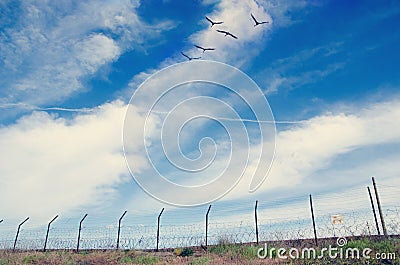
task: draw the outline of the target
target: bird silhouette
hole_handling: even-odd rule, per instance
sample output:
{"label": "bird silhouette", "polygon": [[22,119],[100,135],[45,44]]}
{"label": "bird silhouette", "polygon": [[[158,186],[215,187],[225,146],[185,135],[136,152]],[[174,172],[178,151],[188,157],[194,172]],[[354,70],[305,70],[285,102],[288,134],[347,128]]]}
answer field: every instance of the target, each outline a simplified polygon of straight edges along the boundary
{"label": "bird silhouette", "polygon": [[202,57],[190,57],[182,52],[180,53],[190,61],[194,59],[199,59]]}
{"label": "bird silhouette", "polygon": [[204,48],[200,46],[196,45],[193,45],[199,49],[203,50],[203,54],[205,51],[211,51],[216,49],[214,48]]}
{"label": "bird silhouette", "polygon": [[238,37],[237,37],[231,33],[227,31],[220,30],[216,30],[217,32],[225,34],[225,36],[229,36],[228,35],[235,39],[238,39]]}
{"label": "bird silhouette", "polygon": [[211,20],[211,19],[206,16],[205,18],[211,23],[211,27],[214,27],[212,26],[216,25],[224,23],[222,21],[218,22],[215,22]]}
{"label": "bird silhouette", "polygon": [[254,27],[258,26],[259,25],[269,23],[268,21],[260,21],[262,22],[257,21],[257,20],[252,13],[251,16],[255,23]]}

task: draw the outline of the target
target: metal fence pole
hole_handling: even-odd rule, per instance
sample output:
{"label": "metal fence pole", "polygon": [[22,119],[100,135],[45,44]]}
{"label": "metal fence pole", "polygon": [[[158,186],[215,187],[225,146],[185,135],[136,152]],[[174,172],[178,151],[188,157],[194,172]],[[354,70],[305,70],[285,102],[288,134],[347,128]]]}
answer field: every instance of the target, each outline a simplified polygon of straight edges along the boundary
{"label": "metal fence pole", "polygon": [[211,205],[209,205],[206,215],[205,234],[206,232],[205,237],[205,246],[207,249],[208,243],[208,217],[211,207]]}
{"label": "metal fence pole", "polygon": [[45,253],[47,244],[48,236],[49,232],[51,223],[54,221],[56,220],[54,219],[58,218],[58,216],[57,214],[48,224],[46,235],[44,246],[43,250]]}
{"label": "metal fence pole", "polygon": [[377,218],[374,204],[373,200],[369,186],[367,188],[369,194],[370,202],[372,207],[372,211],[374,216],[375,223],[378,234],[379,235],[380,235],[380,231],[378,222]]}
{"label": "metal fence pole", "polygon": [[79,251],[80,239],[81,232],[82,222],[84,221],[88,214],[86,213],[81,220],[79,226],[78,237],[77,242],[77,246],[76,250],[77,252]]}
{"label": "metal fence pole", "polygon": [[258,225],[258,223],[257,212],[258,200],[256,200],[254,213],[255,215],[255,226],[256,240],[257,245],[259,242]]}
{"label": "metal fence pole", "polygon": [[310,193],[309,197],[310,201],[310,205],[312,217],[313,229],[314,233],[315,245],[318,246],[318,242],[316,228],[315,221],[314,212],[312,200],[312,196]]}
{"label": "metal fence pole", "polygon": [[15,251],[17,241],[20,230],[20,228],[27,220],[28,222],[29,217],[27,217],[24,221],[19,224],[16,235],[13,248],[13,251]]}
{"label": "metal fence pole", "polygon": [[388,236],[384,220],[383,215],[379,198],[378,191],[376,185],[374,176],[373,178],[372,176],[372,180],[375,193],[377,204],[382,226],[384,237],[387,238]]}
{"label": "metal fence pole", "polygon": [[162,214],[164,210],[164,209],[163,207],[158,217],[158,221],[157,234],[157,240],[156,251],[160,250],[159,249],[159,237],[160,223],[160,219]]}
{"label": "metal fence pole", "polygon": [[121,217],[119,219],[118,225],[118,229],[117,244],[117,250],[119,249],[120,233],[121,222],[123,218],[127,212],[126,210],[125,210]]}
{"label": "metal fence pole", "polygon": [[366,223],[368,231],[369,236],[371,236],[370,226],[369,225],[368,221],[366,221]]}

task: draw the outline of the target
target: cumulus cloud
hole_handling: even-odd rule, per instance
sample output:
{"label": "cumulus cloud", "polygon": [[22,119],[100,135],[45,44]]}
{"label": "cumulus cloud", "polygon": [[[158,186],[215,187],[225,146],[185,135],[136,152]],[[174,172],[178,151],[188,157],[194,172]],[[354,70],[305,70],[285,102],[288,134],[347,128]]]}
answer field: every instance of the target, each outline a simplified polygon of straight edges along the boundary
{"label": "cumulus cloud", "polygon": [[[70,118],[64,118],[41,111],[37,111],[20,119],[14,125],[4,126],[0,129],[0,159],[2,163],[0,170],[0,200],[10,202],[2,206],[1,215],[9,219],[29,215],[44,221],[57,212],[66,215],[74,210],[115,200],[118,185],[132,181],[122,151],[122,131],[126,105],[118,100],[98,107],[87,113],[80,113]],[[381,183],[396,185],[396,181],[398,154],[388,152],[388,146],[400,145],[400,132],[398,126],[392,126],[400,117],[399,99],[394,99],[389,101],[365,105],[359,109],[352,109],[342,113],[326,113],[278,131],[276,156],[268,178],[256,193],[250,196],[265,194],[265,199],[272,198],[309,194],[312,190],[323,191],[345,189],[368,182],[371,175],[383,176]],[[232,201],[249,198],[250,173],[255,172],[254,157],[250,156],[249,167],[241,181],[223,200]],[[146,211],[161,206],[142,192],[127,195],[126,206],[140,212],[140,208]],[[366,148],[377,150],[367,159],[353,159],[352,164],[336,169],[332,166],[342,157],[356,157],[358,151]],[[139,148],[133,153],[136,172],[145,171],[149,166],[145,151]],[[144,116],[138,111],[134,111],[132,127],[143,123]],[[214,161],[218,170],[225,164],[226,157]],[[150,127],[157,131],[162,124],[154,119]],[[130,141],[131,146],[142,146],[141,142]],[[144,141],[133,134],[131,140]],[[391,203],[394,198],[385,198],[385,203]],[[286,190],[292,190],[291,195],[285,194]],[[137,132],[140,136],[142,128],[137,128]],[[248,153],[243,149],[242,155]],[[139,199],[141,204],[137,205]]]}
{"label": "cumulus cloud", "polygon": [[94,34],[76,45],[75,44],[77,58],[79,58],[82,66],[90,73],[94,73],[98,68],[100,66],[108,62],[113,60],[120,55],[120,49],[113,39],[109,38],[102,34]]}
{"label": "cumulus cloud", "polygon": [[[333,185],[330,189],[343,188],[343,179],[331,177],[338,174],[332,166],[337,160],[345,156],[356,156],[356,152],[365,148],[379,148],[379,155],[383,156],[382,148],[386,150],[385,144],[398,142],[399,133],[393,124],[399,117],[398,101],[396,97],[391,101],[376,103],[364,103],[364,105],[352,106],[348,103],[344,103],[345,107],[330,106],[331,113],[325,113],[309,119],[296,125],[287,126],[284,130],[279,130],[277,136],[276,158],[268,178],[257,193],[275,192],[281,189],[289,190],[296,185],[303,185],[303,189],[297,189],[297,192],[306,192],[307,189],[314,190],[317,184],[323,190],[329,190],[329,185]],[[281,77],[289,70],[305,60],[310,60],[317,56],[328,57],[341,51],[343,43],[339,42],[301,51],[295,56],[284,58],[276,61],[273,65],[279,78],[275,78],[267,92],[272,93],[277,91],[283,86],[290,88],[319,80],[344,67],[344,63],[336,63],[327,65],[325,69],[318,69],[305,72],[298,76]],[[344,167],[341,173],[346,176],[353,175],[347,185],[361,184],[372,172],[391,173],[386,176],[393,178],[393,170],[383,169],[382,164],[370,159],[368,165],[356,159],[349,159],[355,163],[350,166],[358,169],[352,174],[350,168]],[[248,171],[240,183],[225,199],[229,200],[247,197],[251,174],[258,166],[250,159]],[[195,40],[208,40],[201,35],[219,38],[208,26],[207,28],[191,36]],[[223,9],[219,10],[221,4],[209,17],[225,21],[224,17],[217,16],[224,13]],[[226,50],[235,54],[235,40],[230,40]],[[137,76],[132,81],[138,86],[139,80],[150,75],[144,72]],[[396,156],[389,156],[386,163],[392,169],[396,160]],[[232,6],[241,4],[247,6],[248,2],[244,1],[240,3],[233,2]],[[247,23],[239,23],[238,28]],[[322,174],[326,179],[321,181]],[[219,164],[224,161],[214,161]],[[223,53],[215,52],[219,56]],[[223,55],[218,59],[225,59]],[[248,7],[243,9],[250,11]],[[253,38],[250,33],[249,39]],[[245,150],[241,153],[246,154]]]}
{"label": "cumulus cloud", "polygon": [[[275,158],[268,176],[264,183],[253,195],[249,194],[249,188],[252,177],[258,166],[257,153],[250,154],[248,167],[239,184],[228,194],[222,199],[226,201],[233,201],[261,195],[265,198],[274,198],[278,195],[283,198],[317,192],[326,193],[328,197],[320,200],[329,200],[329,193],[342,191],[346,194],[351,192],[347,190],[355,186],[363,188],[370,182],[371,175],[381,176],[380,182],[395,185],[399,184],[396,178],[398,154],[389,151],[400,144],[400,128],[394,124],[400,117],[399,98],[395,97],[391,100],[374,103],[369,102],[355,106],[348,103],[339,108],[331,106],[330,111],[311,118],[298,123],[291,124],[277,131]],[[215,168],[222,169],[229,159],[224,156],[214,159]],[[192,143],[200,129],[193,130],[188,132],[192,140],[183,145],[191,144],[192,148],[196,148],[198,142]],[[244,149],[237,152],[243,160],[247,159],[248,150]],[[229,167],[230,173],[234,177],[239,169],[235,167]],[[212,172],[208,172],[207,177],[201,180],[212,179]],[[213,131],[209,129],[209,137],[213,137]],[[162,122],[160,122],[156,131],[160,129]],[[349,207],[342,207],[343,210],[349,210]],[[202,109],[198,105],[195,109]],[[179,177],[179,173],[172,174]],[[392,202],[394,197],[387,201]],[[167,189],[164,194],[169,194]],[[263,144],[271,144],[269,141]],[[253,146],[254,150],[259,148]]]}
{"label": "cumulus cloud", "polygon": [[[112,199],[116,191],[116,186],[127,181],[128,172],[122,153],[122,127],[126,107],[124,103],[115,101],[76,115],[71,118],[64,118],[41,111],[36,111],[11,125],[0,127],[0,160],[3,164],[0,168],[0,200],[10,202],[1,209],[2,216],[20,217],[30,214],[47,218],[57,212],[67,213],[83,205],[91,205]],[[104,65],[114,61],[130,46],[140,46],[147,38],[140,28],[153,34],[160,30],[141,22],[135,12],[139,2],[120,1],[116,4],[95,1],[72,5],[66,0],[57,7],[26,3],[22,5],[23,14],[20,23],[20,31],[8,29],[0,38],[3,70],[1,74],[7,104],[12,104],[22,98],[31,104],[42,104],[63,99],[84,88],[83,80]],[[354,108],[342,113],[326,113],[278,131],[276,157],[268,178],[258,193],[276,192],[305,184],[301,192],[313,187],[309,180],[318,180],[319,188],[336,187],[343,185],[330,176],[339,172],[330,168],[337,158],[353,154],[360,149],[379,147],[399,143],[400,128],[392,125],[400,118],[399,99],[365,105],[358,109]],[[216,10],[206,16],[225,22],[218,28],[231,31],[240,38],[234,40],[219,34],[204,21],[204,29],[188,37],[191,42],[204,46],[215,46],[216,51],[205,55],[210,59],[241,65],[251,60],[260,51],[253,48],[252,43],[265,41],[274,26],[285,26],[291,23],[290,11],[303,8],[307,5],[305,1],[288,2],[224,1],[216,3]],[[376,161],[367,164],[357,161],[353,163],[354,171],[343,169],[340,174],[354,174],[352,183],[361,183],[364,176],[374,172],[394,176],[397,156],[388,156],[386,162]],[[336,63],[323,70],[309,72],[300,77],[286,78],[279,76],[271,85],[269,92],[277,91],[282,84],[291,83],[311,82],[314,78],[323,77],[343,67]],[[251,173],[256,171],[257,165],[250,156],[249,168],[238,186],[224,200],[241,199],[248,196]],[[139,148],[132,154],[136,172],[143,172],[150,166],[144,150]],[[322,52],[327,56],[337,51],[329,47],[302,53],[297,57],[278,62],[280,64],[289,64]],[[130,88],[135,87],[156,69],[149,69],[132,78]],[[145,208],[154,203],[143,198],[143,193],[133,195],[132,205],[140,198],[141,204],[136,209]],[[271,24],[254,28],[251,20],[250,13],[263,20],[269,20]],[[134,111],[134,129],[142,130],[143,116],[138,111]],[[164,60],[159,69],[181,60],[178,56]],[[130,143],[134,149],[143,139],[134,134]],[[163,124],[158,120],[152,120],[150,128],[158,129]],[[47,21],[55,17],[59,18],[56,23],[49,26]],[[215,160],[218,169],[223,168],[224,161]],[[187,50],[190,55],[200,52],[193,47]],[[191,142],[191,130],[183,141]],[[159,24],[161,30],[171,26],[167,24]],[[27,103],[26,108],[38,109]]]}
{"label": "cumulus cloud", "polygon": [[[346,112],[333,112],[319,115],[299,124],[291,126],[287,129],[278,131],[276,141],[276,152],[275,159],[269,175],[264,184],[257,192],[273,192],[292,188],[301,184],[304,188],[298,188],[295,192],[306,192],[306,190],[332,190],[366,182],[372,174],[382,175],[387,178],[395,178],[395,162],[398,158],[397,154],[389,155],[385,153],[391,148],[389,147],[400,143],[400,128],[395,123],[400,117],[399,98],[394,98],[393,100],[365,105],[358,109],[349,107]],[[240,184],[227,198],[243,197],[247,193],[250,177],[245,175]],[[341,171],[332,167],[334,162],[344,156],[352,157],[353,164],[347,165]],[[371,155],[363,160],[354,159],[358,151],[366,148],[371,148],[377,152],[370,151]],[[384,157],[386,161],[381,161],[380,157]],[[355,172],[351,173],[353,167]],[[387,168],[381,165],[386,164]]]}
{"label": "cumulus cloud", "polygon": [[34,216],[38,219],[47,218],[56,213],[66,213],[83,205],[96,205],[106,201],[113,197],[117,185],[127,181],[128,172],[124,160],[122,150],[122,127],[124,114],[126,107],[123,103],[117,101],[97,107],[91,114],[78,115],[70,119],[63,118],[41,111],[36,111],[29,115],[22,118],[12,125],[0,129],[0,142],[2,166],[0,168],[0,197],[2,201],[8,201],[1,207],[1,215],[8,219],[29,215]]}

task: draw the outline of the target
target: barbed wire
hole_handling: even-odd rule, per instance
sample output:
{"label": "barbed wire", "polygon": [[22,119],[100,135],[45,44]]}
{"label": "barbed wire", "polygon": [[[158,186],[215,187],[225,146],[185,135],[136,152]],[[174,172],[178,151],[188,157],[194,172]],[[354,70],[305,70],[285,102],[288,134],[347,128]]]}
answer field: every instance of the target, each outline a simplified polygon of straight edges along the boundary
{"label": "barbed wire", "polygon": [[[353,189],[341,196],[337,193],[333,193],[328,196],[316,195],[313,200],[314,204],[316,229],[318,238],[378,235],[378,232],[367,193]],[[314,237],[310,209],[308,203],[308,196],[304,196],[286,200],[286,207],[298,207],[281,213],[278,208],[264,206],[271,205],[271,201],[259,201],[258,220],[259,241],[275,241],[300,240]],[[233,205],[213,206],[208,225],[208,244],[235,243],[242,243],[255,242],[257,237],[255,229],[254,208],[254,201],[246,201]],[[198,208],[181,210],[179,215],[172,211],[164,216],[160,225],[159,248],[170,248],[205,245],[205,207]],[[155,220],[147,225],[141,224],[149,218],[126,219],[120,227],[120,235],[119,248],[124,249],[155,249],[157,241],[157,229],[156,214],[149,214]],[[117,245],[117,234],[118,224],[103,220],[93,219],[83,224],[81,231],[80,249],[115,249]],[[77,245],[78,224],[81,218],[64,218],[50,228],[47,249],[75,249]],[[382,212],[388,235],[400,235],[400,206],[395,203],[400,197],[396,191],[399,187],[384,185],[379,185],[382,201],[386,203],[382,207]],[[17,249],[25,250],[42,249],[44,244],[47,225],[35,226],[31,224],[21,228],[16,245]],[[0,227],[0,249],[13,249],[16,227],[2,223]],[[341,223],[333,224],[332,215],[340,214],[343,219]],[[197,221],[190,224],[185,224],[184,219],[198,215]],[[382,226],[377,212],[379,229],[382,233]],[[351,210],[355,205],[358,210]]]}

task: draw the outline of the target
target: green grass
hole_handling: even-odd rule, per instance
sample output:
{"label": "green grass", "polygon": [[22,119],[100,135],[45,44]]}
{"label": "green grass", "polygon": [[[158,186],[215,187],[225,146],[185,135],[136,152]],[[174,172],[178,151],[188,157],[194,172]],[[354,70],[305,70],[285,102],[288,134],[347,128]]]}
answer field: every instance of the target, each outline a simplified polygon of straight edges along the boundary
{"label": "green grass", "polygon": [[[302,249],[314,247],[314,246],[308,243],[301,242],[297,244],[281,242],[279,245],[272,245],[268,244],[268,250],[267,259],[269,259],[270,252],[272,252],[271,258],[277,262],[283,262],[287,264],[339,264],[400,264],[400,239],[377,240],[377,239],[362,238],[360,239],[349,239],[346,245],[342,247],[343,258],[340,258],[340,249],[332,253],[337,253],[337,258],[331,258],[328,251],[326,249],[322,258],[310,259],[306,257],[302,260]],[[217,254],[220,256],[229,256],[233,259],[239,256],[247,260],[258,259],[257,254],[258,247],[265,247],[261,245],[253,247],[248,245],[219,245],[210,247],[210,252]],[[375,259],[375,253],[395,253],[395,260],[381,260]],[[327,241],[316,248],[316,257],[320,256],[322,248],[329,248],[330,244],[333,248],[337,247],[336,242],[332,241]],[[299,258],[291,259],[288,252],[291,248],[296,248],[299,254]],[[277,256],[277,250],[282,247],[287,251],[284,254],[288,259],[279,259]],[[372,258],[368,259],[363,257],[363,250],[368,248],[372,250],[368,255]],[[358,249],[359,253],[360,259],[352,258],[352,253],[357,257],[357,252],[353,249]],[[349,258],[345,258],[347,253]],[[297,255],[293,251],[292,254]],[[271,251],[272,247],[275,250]]]}
{"label": "green grass", "polygon": [[[349,240],[346,245],[342,247],[343,251],[343,258],[336,258],[334,259],[329,257],[327,251],[322,259],[304,259],[292,260],[294,264],[339,264],[383,264],[400,264],[400,243],[399,239],[389,239],[376,241],[368,238],[360,238],[362,239]],[[396,258],[393,260],[381,260],[375,259],[375,253],[395,253]],[[350,253],[347,259],[346,256],[346,252],[351,250],[358,249],[360,258],[358,260],[356,257],[352,258]],[[370,259],[364,258],[363,255],[363,250],[368,248],[372,251],[369,253]],[[329,244],[325,244],[317,249],[317,256],[321,253],[321,249],[324,247],[328,248]],[[336,247],[336,243],[331,243],[331,247]],[[337,252],[338,256],[339,257],[339,252]]]}
{"label": "green grass", "polygon": [[0,258],[0,265],[5,265],[10,263],[7,263],[7,260],[2,258]]}
{"label": "green grass", "polygon": [[214,253],[220,256],[228,255],[230,256],[232,260],[239,256],[247,260],[258,259],[257,254],[258,246],[243,245],[233,244],[224,244],[220,245],[210,246],[209,249],[210,253]]}
{"label": "green grass", "polygon": [[180,256],[185,257],[192,256],[194,252],[191,248],[184,248],[180,254]]}
{"label": "green grass", "polygon": [[32,254],[34,255],[29,255],[24,257],[22,260],[23,264],[38,264],[42,262],[39,262],[43,260],[43,257],[40,257],[36,254]]}
{"label": "green grass", "polygon": [[185,247],[186,248],[175,248],[173,252],[176,256],[186,257],[191,256],[195,253],[194,252],[193,249]]}
{"label": "green grass", "polygon": [[[207,252],[198,249],[195,253],[193,248],[178,248],[168,253],[156,253],[132,250],[118,251],[113,250],[101,251],[83,251],[78,253],[66,250],[62,251],[49,251],[45,253],[33,251],[27,252],[12,252],[8,251],[0,252],[0,265],[11,264],[122,264],[182,264],[182,261],[192,265],[211,264],[228,264],[240,262],[242,264],[251,264],[259,262],[264,262],[267,264],[271,261],[263,261],[258,259],[257,252],[260,247],[264,247],[263,243],[256,245],[244,245],[228,243],[219,245],[209,246]],[[376,239],[363,238],[359,239],[349,239],[346,245],[342,248],[344,253],[348,249],[358,248],[361,256],[362,250],[368,248],[372,250],[369,256],[374,257],[376,253],[395,253],[397,259],[393,260],[382,260],[359,258],[361,259],[334,259],[330,258],[327,251],[322,259],[290,259],[289,255],[287,260],[277,259],[277,249],[283,247],[288,251],[291,247],[296,247],[301,255],[301,248],[305,246],[309,248],[313,246],[310,242],[299,242],[298,244],[279,242],[273,245],[268,243],[268,252],[273,246],[275,249],[272,254],[272,264],[314,264],[318,265],[333,264],[341,265],[348,264],[400,264],[400,239]],[[337,247],[334,240],[327,241],[321,240],[323,243],[316,249],[317,256],[321,253],[321,249],[328,246]]]}

